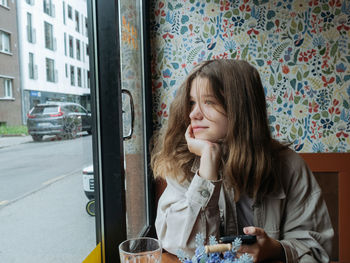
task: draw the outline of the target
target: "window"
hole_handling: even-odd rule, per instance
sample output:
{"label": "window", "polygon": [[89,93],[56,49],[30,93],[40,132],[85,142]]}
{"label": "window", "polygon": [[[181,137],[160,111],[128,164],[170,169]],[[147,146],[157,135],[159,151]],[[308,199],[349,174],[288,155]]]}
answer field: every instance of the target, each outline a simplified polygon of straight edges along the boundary
{"label": "window", "polygon": [[66,57],[67,55],[67,47],[66,43],[67,39],[66,40],[67,37],[65,32],[64,34],[64,53]]}
{"label": "window", "polygon": [[87,81],[88,87],[90,90],[90,72],[91,71],[87,70]]}
{"label": "window", "polygon": [[69,4],[68,7],[68,18],[71,19],[72,19],[72,11],[73,13],[72,8]]}
{"label": "window", "polygon": [[29,53],[29,77],[30,79],[34,79],[35,74],[34,73],[34,55],[33,53]]}
{"label": "window", "polygon": [[8,4],[8,0],[0,0],[0,5],[7,7],[9,7]]}
{"label": "window", "polygon": [[66,24],[66,13],[65,15],[66,11],[66,6],[64,1],[63,3],[63,23]]}
{"label": "window", "polygon": [[0,86],[3,86],[3,94],[2,94],[4,98],[13,98],[12,87],[12,79],[4,78],[0,78]]}
{"label": "window", "polygon": [[88,36],[88,20],[86,16],[85,18],[85,34],[87,38]]}
{"label": "window", "polygon": [[55,82],[55,77],[54,60],[52,59],[46,58],[46,80],[49,82]]}
{"label": "window", "polygon": [[86,55],[89,56],[89,46],[90,45],[86,44]]}
{"label": "window", "polygon": [[10,34],[3,31],[0,31],[0,52],[3,52],[10,53]]}
{"label": "window", "polygon": [[74,66],[71,65],[70,68],[70,75],[71,85],[74,86],[75,86],[75,70]]}
{"label": "window", "polygon": [[78,32],[80,32],[79,27],[80,27],[79,22],[79,12],[77,11],[75,11],[75,30]]}
{"label": "window", "polygon": [[53,5],[52,0],[43,0],[43,9],[44,13],[48,14],[48,15],[53,17],[55,16],[55,12],[54,9],[55,11],[54,3]]}
{"label": "window", "polygon": [[65,75],[67,79],[68,77],[68,66],[66,62],[65,67]]}
{"label": "window", "polygon": [[81,44],[81,48],[83,52],[82,53],[82,61],[85,62],[85,51],[84,53],[85,49],[85,44],[82,40]]}
{"label": "window", "polygon": [[82,86],[81,77],[81,68],[78,67],[77,70],[77,84],[80,88]]}
{"label": "window", "polygon": [[74,58],[74,54],[73,43],[73,37],[71,36],[69,36],[69,53],[70,57]]}
{"label": "window", "polygon": [[34,38],[35,40],[35,35],[34,31],[32,27],[32,14],[28,12],[27,15],[27,39],[29,43],[35,43]]}
{"label": "window", "polygon": [[34,0],[26,0],[26,3],[30,5],[34,5]]}
{"label": "window", "polygon": [[46,22],[44,22],[45,38],[45,46],[47,49],[54,50],[54,46],[53,33],[53,26],[50,24]]}
{"label": "window", "polygon": [[77,60],[80,60],[81,58],[80,44],[80,40],[76,39],[76,56]]}

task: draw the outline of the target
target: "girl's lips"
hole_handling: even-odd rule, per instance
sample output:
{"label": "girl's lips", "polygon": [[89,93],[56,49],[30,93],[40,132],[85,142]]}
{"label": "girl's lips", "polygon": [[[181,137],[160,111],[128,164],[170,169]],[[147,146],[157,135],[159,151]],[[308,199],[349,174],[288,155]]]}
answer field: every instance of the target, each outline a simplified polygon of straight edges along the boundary
{"label": "girl's lips", "polygon": [[193,132],[196,132],[201,131],[207,128],[209,127],[199,126],[194,126],[193,128],[192,126]]}

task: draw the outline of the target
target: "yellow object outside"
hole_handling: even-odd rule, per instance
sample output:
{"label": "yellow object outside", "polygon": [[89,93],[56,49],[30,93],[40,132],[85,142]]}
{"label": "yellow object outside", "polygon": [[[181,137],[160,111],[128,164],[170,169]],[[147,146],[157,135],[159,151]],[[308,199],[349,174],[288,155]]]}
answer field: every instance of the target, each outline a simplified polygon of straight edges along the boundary
{"label": "yellow object outside", "polygon": [[101,263],[101,243],[98,243],[98,244],[92,251],[85,259],[83,262],[84,263]]}

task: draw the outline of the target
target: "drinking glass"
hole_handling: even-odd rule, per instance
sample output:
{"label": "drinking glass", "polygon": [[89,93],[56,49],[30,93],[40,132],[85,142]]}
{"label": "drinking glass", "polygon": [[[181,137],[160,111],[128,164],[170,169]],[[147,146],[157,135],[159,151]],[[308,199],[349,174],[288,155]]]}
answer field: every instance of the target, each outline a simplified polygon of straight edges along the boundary
{"label": "drinking glass", "polygon": [[161,245],[159,240],[152,238],[145,237],[136,238],[127,240],[122,242],[119,246],[119,250],[120,258],[121,263],[161,263],[161,256],[162,250]]}

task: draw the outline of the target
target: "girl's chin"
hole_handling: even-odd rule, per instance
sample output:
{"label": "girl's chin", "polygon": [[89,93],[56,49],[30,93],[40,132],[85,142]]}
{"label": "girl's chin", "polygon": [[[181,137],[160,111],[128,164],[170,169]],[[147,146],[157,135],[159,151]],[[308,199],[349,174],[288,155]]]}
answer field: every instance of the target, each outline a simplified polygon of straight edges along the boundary
{"label": "girl's chin", "polygon": [[209,137],[203,136],[197,135],[199,136],[194,136],[195,138],[196,139],[208,141],[212,143],[220,143],[224,140],[222,139],[213,138]]}

